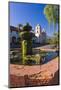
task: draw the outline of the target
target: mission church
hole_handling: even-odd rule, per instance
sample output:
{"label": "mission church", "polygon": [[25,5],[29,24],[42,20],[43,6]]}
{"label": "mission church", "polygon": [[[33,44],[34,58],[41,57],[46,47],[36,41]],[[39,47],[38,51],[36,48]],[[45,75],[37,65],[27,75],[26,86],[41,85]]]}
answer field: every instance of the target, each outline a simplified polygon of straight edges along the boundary
{"label": "mission church", "polygon": [[35,43],[46,43],[46,33],[44,29],[43,28],[43,32],[41,27],[38,23],[35,28]]}
{"label": "mission church", "polygon": [[[33,43],[38,43],[43,44],[41,43],[46,43],[46,34],[45,30],[42,30],[41,26],[38,24],[37,24],[34,30],[35,31],[32,31],[34,35],[33,39],[31,39],[35,42]],[[20,36],[19,37],[19,32],[22,32],[20,31],[22,30],[18,31],[17,27],[11,26],[10,27],[10,41],[12,44],[12,38],[15,37],[16,38],[16,42],[17,40]]]}

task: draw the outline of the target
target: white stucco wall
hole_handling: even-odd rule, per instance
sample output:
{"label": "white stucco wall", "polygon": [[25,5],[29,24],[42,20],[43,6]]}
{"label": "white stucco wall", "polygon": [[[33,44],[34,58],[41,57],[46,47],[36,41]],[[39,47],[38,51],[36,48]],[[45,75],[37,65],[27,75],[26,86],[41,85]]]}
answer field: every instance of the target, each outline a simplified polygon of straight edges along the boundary
{"label": "white stucco wall", "polygon": [[10,33],[10,43],[12,40],[13,35],[15,38],[16,36],[16,41],[19,36],[18,32],[14,31],[11,32]]}

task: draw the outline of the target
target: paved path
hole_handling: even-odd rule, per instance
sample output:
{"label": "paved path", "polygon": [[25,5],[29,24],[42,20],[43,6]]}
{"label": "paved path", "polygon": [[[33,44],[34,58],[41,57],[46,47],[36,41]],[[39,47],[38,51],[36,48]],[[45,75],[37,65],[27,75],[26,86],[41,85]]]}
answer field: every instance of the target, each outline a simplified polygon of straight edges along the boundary
{"label": "paved path", "polygon": [[39,49],[45,51],[56,51],[56,49],[51,48],[54,46],[52,45],[44,45],[46,46],[37,47],[33,49]]}
{"label": "paved path", "polygon": [[44,73],[43,74],[44,76],[44,74],[48,75],[53,74],[53,76],[58,69],[59,69],[58,64],[58,57],[56,57],[56,58],[47,63],[42,65],[37,65],[29,66],[25,65],[27,66],[22,65],[18,65],[10,64],[10,74],[13,75],[20,76],[29,75],[36,74],[40,72]]}

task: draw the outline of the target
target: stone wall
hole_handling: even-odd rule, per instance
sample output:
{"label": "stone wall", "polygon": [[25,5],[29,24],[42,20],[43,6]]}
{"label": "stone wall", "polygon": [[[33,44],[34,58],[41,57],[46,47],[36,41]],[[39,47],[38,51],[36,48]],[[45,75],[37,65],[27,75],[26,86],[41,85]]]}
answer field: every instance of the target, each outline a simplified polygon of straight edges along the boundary
{"label": "stone wall", "polygon": [[10,78],[9,87],[21,87],[25,86],[25,80],[23,76],[20,76],[10,75]]}
{"label": "stone wall", "polygon": [[53,85],[59,85],[59,75],[58,71],[57,71],[54,76],[53,78],[47,79],[49,78],[41,79],[31,79],[28,75],[22,76],[20,76],[10,75],[10,85],[8,86],[13,87],[18,87],[31,86],[40,86]]}

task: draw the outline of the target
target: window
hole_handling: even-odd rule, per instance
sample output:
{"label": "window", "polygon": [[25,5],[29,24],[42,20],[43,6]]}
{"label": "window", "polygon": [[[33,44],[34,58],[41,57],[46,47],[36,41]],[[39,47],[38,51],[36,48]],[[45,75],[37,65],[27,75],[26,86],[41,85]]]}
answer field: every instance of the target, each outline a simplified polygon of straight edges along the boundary
{"label": "window", "polygon": [[37,32],[38,34],[38,31]]}

